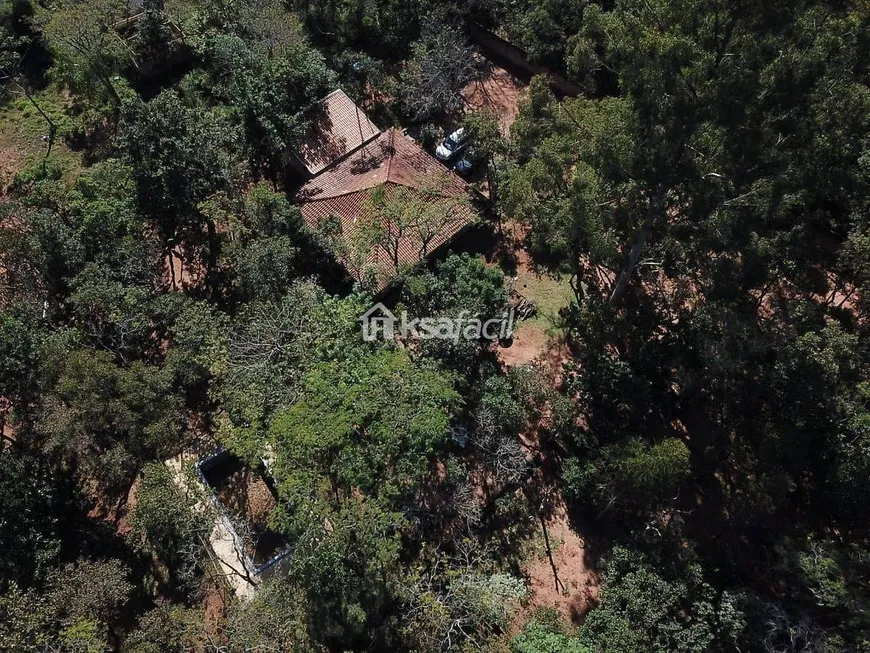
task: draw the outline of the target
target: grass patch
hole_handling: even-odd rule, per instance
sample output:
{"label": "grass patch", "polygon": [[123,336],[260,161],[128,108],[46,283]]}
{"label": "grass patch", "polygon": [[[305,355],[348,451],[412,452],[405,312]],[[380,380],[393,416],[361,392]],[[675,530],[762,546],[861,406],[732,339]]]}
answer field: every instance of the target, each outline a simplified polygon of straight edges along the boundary
{"label": "grass patch", "polygon": [[[24,97],[12,97],[0,106],[0,159],[6,163],[0,167],[0,188],[9,183],[16,173],[38,162],[44,157],[47,147],[48,125],[30,101]],[[73,129],[73,121],[66,111],[66,98],[63,92],[55,87],[49,87],[34,95],[34,99],[56,124],[58,129],[52,153],[52,160],[59,164],[65,174],[76,174],[82,167],[81,156],[66,145],[64,138]]]}
{"label": "grass patch", "polygon": [[514,334],[527,343],[539,343],[543,348],[547,341],[564,342],[565,327],[559,314],[560,310],[570,305],[574,298],[574,294],[567,277],[557,279],[542,271],[540,274],[530,267],[524,255],[516,265],[515,273],[508,272],[501,264],[495,262],[490,265],[499,267],[506,275],[505,284],[509,283],[511,273],[517,278],[514,288],[522,296],[535,302],[538,311],[533,318],[518,322],[514,328]]}
{"label": "grass patch", "polygon": [[559,315],[559,310],[570,305],[574,295],[567,278],[558,280],[544,273],[539,275],[524,264],[519,264],[516,274],[517,278],[515,289],[525,297],[535,302],[537,306],[537,314],[532,318],[522,323],[521,328],[533,327],[542,331],[549,337],[554,337],[560,335],[563,329],[562,321]]}

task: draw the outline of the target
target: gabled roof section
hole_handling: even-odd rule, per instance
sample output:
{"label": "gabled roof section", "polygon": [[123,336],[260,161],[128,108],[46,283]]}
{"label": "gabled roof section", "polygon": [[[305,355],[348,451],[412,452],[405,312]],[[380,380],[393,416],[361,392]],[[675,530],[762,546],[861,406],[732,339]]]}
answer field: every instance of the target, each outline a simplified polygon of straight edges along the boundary
{"label": "gabled roof section", "polygon": [[335,162],[378,136],[380,131],[365,114],[342,90],[338,89],[327,96],[313,109],[310,116],[312,123],[300,143],[296,153],[310,175],[316,175]]}
{"label": "gabled roof section", "polygon": [[370,189],[388,182],[415,188],[430,186],[433,176],[443,179],[442,192],[445,196],[460,197],[466,194],[466,184],[454,174],[448,173],[440,163],[422,149],[417,143],[392,127],[348,157],[308,182],[297,192],[297,201],[304,202],[323,200],[350,193]]}
{"label": "gabled roof section", "polygon": [[[303,186],[296,195],[304,219],[311,228],[319,231],[329,218],[337,221],[339,239],[344,243],[336,253],[351,274],[359,279],[368,270],[375,274],[376,290],[383,290],[399,271],[396,266],[414,265],[446,243],[467,226],[477,221],[466,183],[424,151],[418,144],[396,129],[389,129],[372,141],[326,170]],[[377,245],[369,251],[359,251],[356,244],[363,224],[386,219],[372,213],[371,191],[381,187],[386,197],[414,204],[419,197],[432,213],[441,216],[436,221],[437,232],[428,234],[426,243],[413,228],[394,240],[392,253]]]}

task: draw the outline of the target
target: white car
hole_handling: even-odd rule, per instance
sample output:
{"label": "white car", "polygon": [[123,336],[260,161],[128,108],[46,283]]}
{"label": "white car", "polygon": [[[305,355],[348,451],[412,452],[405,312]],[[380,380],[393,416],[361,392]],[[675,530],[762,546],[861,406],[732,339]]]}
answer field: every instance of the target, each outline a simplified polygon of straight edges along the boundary
{"label": "white car", "polygon": [[459,128],[448,136],[436,147],[435,154],[438,159],[445,162],[449,160],[463,149],[468,143],[469,139],[466,135],[465,128]]}

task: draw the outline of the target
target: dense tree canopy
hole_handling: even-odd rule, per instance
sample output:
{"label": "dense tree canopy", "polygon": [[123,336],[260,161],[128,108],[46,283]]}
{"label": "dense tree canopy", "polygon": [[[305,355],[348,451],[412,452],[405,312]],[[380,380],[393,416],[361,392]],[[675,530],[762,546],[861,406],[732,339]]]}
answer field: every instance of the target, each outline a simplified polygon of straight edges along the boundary
{"label": "dense tree canopy", "polygon": [[[0,0],[0,546],[0,651],[74,650],[139,652],[232,650],[453,652],[870,651],[870,360],[867,302],[870,274],[870,10],[856,1],[514,0],[143,1],[140,7],[108,0],[45,3]],[[293,159],[321,98],[341,87],[382,130],[395,126],[430,149],[460,125],[470,135],[469,208],[487,217],[442,248],[433,247],[462,202],[443,192],[459,154],[423,186],[367,184],[385,171],[363,156],[350,171],[368,193],[330,196],[334,211],[315,232],[296,199],[303,178]],[[512,306],[533,307],[512,340],[390,338],[365,342],[359,321],[373,306],[411,319],[500,320]],[[220,562],[218,537],[228,523],[245,532],[225,541],[243,558],[273,537],[287,556],[271,559],[250,598],[233,590],[258,574]],[[203,480],[194,464],[217,451],[246,471]],[[474,41],[487,28],[524,51],[529,68]],[[541,65],[572,80],[578,93],[555,93]],[[408,241],[422,262],[408,264]]]}
{"label": "dense tree canopy", "polygon": [[[776,538],[777,521],[795,514],[816,515],[800,529],[841,528],[862,542],[866,511],[837,501],[863,496],[865,485],[852,475],[865,458],[853,447],[864,441],[866,352],[859,343],[865,317],[859,305],[846,312],[843,285],[862,282],[831,253],[830,239],[858,247],[855,210],[866,202],[861,163],[867,143],[867,68],[859,53],[866,51],[866,12],[799,2],[776,10],[705,3],[618,3],[608,10],[589,4],[578,35],[570,40],[568,65],[590,88],[605,71],[619,80],[616,97],[555,100],[542,83],[534,84],[512,136],[517,158],[505,185],[504,204],[530,227],[529,242],[542,261],[573,278],[576,300],[571,317],[580,354],[568,385],[584,405],[587,431],[575,440],[579,457],[564,466],[564,484],[582,503],[608,511],[642,496],[652,523],[661,518],[655,492],[681,506],[690,505],[686,493],[717,494],[716,506],[695,510],[686,525],[712,564],[729,570],[731,580],[748,582],[759,573],[772,584],[779,572],[755,570],[734,556],[739,532],[749,537],[759,559]],[[602,606],[583,628],[601,628],[602,638],[616,638],[621,627],[602,623],[615,579],[606,575]],[[799,612],[783,613],[782,628],[789,618],[821,637]],[[677,643],[623,644],[627,651],[647,645],[677,651]],[[841,270],[844,278],[818,279],[823,270]],[[758,537],[759,524],[770,530],[770,540]],[[846,641],[858,634],[843,623]]]}

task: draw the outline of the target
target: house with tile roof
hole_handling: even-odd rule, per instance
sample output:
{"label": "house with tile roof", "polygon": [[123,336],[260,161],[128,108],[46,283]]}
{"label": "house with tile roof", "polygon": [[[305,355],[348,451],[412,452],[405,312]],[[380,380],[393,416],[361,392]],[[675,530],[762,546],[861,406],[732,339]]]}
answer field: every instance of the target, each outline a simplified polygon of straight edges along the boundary
{"label": "house with tile roof", "polygon": [[342,90],[338,88],[320,101],[312,110],[310,116],[310,125],[293,154],[292,165],[306,177],[316,176],[330,165],[378,136],[380,131],[367,116]]}
{"label": "house with tile roof", "polygon": [[[477,220],[467,184],[401,131],[394,128],[381,132],[365,117],[359,119],[360,128],[354,133],[352,128],[362,111],[341,91],[339,99],[331,101],[329,121],[320,124],[321,129],[334,130],[307,136],[298,155],[309,171],[318,170],[297,192],[296,198],[306,223],[324,237],[338,259],[353,277],[378,291],[382,291],[403,268],[415,265],[445,245],[461,231]],[[317,150],[318,141],[324,148]]]}

